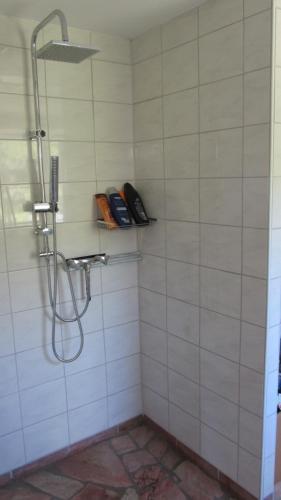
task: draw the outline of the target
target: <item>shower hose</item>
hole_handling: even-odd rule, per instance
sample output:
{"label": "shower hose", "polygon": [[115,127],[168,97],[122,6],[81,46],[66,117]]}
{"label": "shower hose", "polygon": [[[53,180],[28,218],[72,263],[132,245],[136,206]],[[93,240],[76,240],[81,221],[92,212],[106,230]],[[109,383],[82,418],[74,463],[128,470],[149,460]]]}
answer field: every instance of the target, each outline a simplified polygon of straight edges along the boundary
{"label": "shower hose", "polygon": [[[79,313],[72,280],[70,274],[70,270],[67,264],[65,256],[57,250],[56,219],[56,214],[54,210],[52,213],[53,239],[53,290],[52,285],[50,258],[48,255],[47,259],[47,275],[49,299],[52,311],[52,347],[55,357],[61,362],[66,363],[70,363],[76,360],[80,355],[83,349],[84,343],[84,334],[81,319],[87,311],[91,299],[90,282],[90,268],[85,268],[86,296],[86,302],[83,310]],[[58,353],[56,345],[56,319],[66,323],[77,321],[80,339],[80,345],[76,354],[70,358],[65,358]],[[74,312],[74,316],[71,318],[63,318],[57,311],[58,279],[58,257],[60,257],[66,270],[70,291]],[[45,242],[47,250],[47,253],[50,253],[49,248],[48,236],[45,236],[46,240]]]}

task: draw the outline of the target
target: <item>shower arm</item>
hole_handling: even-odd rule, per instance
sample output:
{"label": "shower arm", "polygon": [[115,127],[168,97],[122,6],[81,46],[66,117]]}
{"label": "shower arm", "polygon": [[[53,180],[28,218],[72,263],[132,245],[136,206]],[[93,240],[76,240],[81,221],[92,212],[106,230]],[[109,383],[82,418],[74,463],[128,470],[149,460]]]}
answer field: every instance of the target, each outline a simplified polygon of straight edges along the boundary
{"label": "shower arm", "polygon": [[[32,133],[31,138],[36,140],[37,144],[38,167],[39,173],[39,179],[41,190],[42,202],[47,202],[46,196],[44,175],[43,158],[42,139],[45,135],[45,133],[41,128],[41,119],[40,108],[39,93],[38,72],[36,50],[36,44],[38,35],[41,30],[56,17],[58,17],[60,22],[62,38],[63,41],[69,41],[68,32],[66,19],[62,11],[57,9],[52,12],[36,26],[32,34],[31,41],[32,67],[33,86],[34,94],[35,124],[35,133]],[[46,214],[43,214],[45,228],[47,225],[47,221]]]}

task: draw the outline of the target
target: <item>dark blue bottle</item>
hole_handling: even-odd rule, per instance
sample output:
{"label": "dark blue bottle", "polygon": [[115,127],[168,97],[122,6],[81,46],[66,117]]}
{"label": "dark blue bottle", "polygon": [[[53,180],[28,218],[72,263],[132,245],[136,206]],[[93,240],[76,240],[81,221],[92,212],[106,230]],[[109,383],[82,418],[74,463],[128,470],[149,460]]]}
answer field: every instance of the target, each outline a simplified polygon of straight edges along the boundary
{"label": "dark blue bottle", "polygon": [[120,227],[128,227],[132,225],[132,220],[129,212],[125,202],[118,191],[114,187],[110,187],[107,191],[110,207],[112,215]]}

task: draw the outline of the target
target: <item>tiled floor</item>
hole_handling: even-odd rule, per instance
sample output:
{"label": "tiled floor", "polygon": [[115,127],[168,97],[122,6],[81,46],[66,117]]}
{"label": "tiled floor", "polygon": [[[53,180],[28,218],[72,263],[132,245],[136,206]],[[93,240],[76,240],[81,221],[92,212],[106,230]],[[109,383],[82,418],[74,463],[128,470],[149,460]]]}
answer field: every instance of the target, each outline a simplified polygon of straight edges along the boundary
{"label": "tiled floor", "polygon": [[203,500],[221,499],[226,500],[234,498],[221,488],[219,483],[210,478],[193,464],[185,459],[178,450],[171,447],[164,438],[145,425],[141,425],[112,439],[103,441],[26,477],[0,489],[0,500],[53,500],[57,499],[90,500],[122,499],[127,500],[182,500],[186,499]]}

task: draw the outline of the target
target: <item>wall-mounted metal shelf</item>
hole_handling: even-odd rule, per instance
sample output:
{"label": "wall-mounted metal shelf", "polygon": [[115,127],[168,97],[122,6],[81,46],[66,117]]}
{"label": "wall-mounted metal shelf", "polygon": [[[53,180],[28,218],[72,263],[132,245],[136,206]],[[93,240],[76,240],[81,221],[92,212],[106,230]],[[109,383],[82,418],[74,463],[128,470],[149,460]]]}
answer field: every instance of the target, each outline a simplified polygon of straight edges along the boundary
{"label": "wall-mounted metal shelf", "polygon": [[97,219],[96,224],[97,222],[98,227],[105,230],[122,230],[137,229],[146,227],[150,226],[156,222],[157,222],[157,218],[149,218],[149,223],[139,224],[132,223],[131,225],[125,226],[116,226],[116,225],[109,222],[107,222],[102,219]]}

